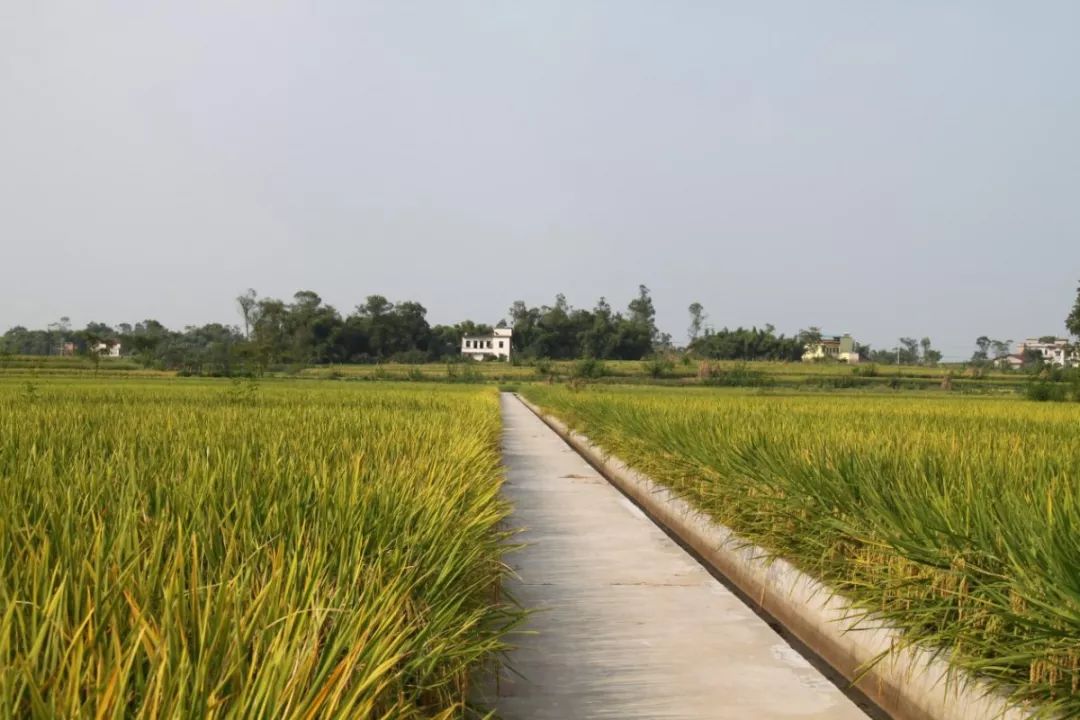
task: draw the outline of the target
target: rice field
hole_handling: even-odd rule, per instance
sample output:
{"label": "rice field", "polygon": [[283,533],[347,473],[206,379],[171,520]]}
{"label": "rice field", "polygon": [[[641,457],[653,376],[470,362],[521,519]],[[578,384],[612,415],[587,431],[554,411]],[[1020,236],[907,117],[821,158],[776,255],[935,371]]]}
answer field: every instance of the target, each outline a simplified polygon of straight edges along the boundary
{"label": "rice field", "polygon": [[[404,364],[400,363],[330,365],[304,368],[299,371],[299,376],[326,379],[448,380],[471,375],[483,380],[513,381],[544,380],[547,376],[566,377],[573,375],[578,361],[542,361],[524,360],[517,364],[494,362]],[[857,365],[767,361],[713,361],[707,361],[714,370],[751,369],[781,384],[791,384],[811,379],[832,378],[857,378],[856,370],[869,374],[872,363]],[[939,381],[950,373],[959,381],[967,379],[969,374],[959,365],[937,367],[873,365],[873,371],[882,381],[892,378]],[[648,361],[628,360],[604,360],[602,364],[604,375],[612,381],[649,377]],[[698,380],[701,361],[687,358],[686,362],[674,361],[664,369],[664,378],[670,380]],[[1020,373],[990,370],[981,372],[980,381],[985,384],[1016,383],[1025,379]]]}
{"label": "rice field", "polygon": [[238,381],[39,379],[0,379],[0,664],[0,717],[128,718],[180,717],[289,718],[349,717],[424,718],[469,717],[469,680],[484,664],[496,661],[520,613],[499,598],[508,509],[500,499],[499,416],[495,388]]}
{"label": "rice field", "polygon": [[[941,367],[827,364],[763,361],[705,361],[684,357],[667,362],[612,360],[600,362],[589,376],[589,382],[611,384],[660,384],[674,386],[708,385],[800,389],[816,392],[823,389],[865,392],[892,392],[913,390],[940,391],[944,382],[953,392],[991,395],[1022,392],[1032,377],[1016,371],[978,370],[954,364]],[[271,366],[264,374],[265,378],[349,381],[434,382],[453,384],[512,384],[562,381],[581,374],[580,361],[523,360],[515,363],[495,362],[459,362],[351,364],[303,366]],[[0,378],[29,380],[81,376],[103,379],[176,377],[178,371],[144,368],[131,358],[103,358],[98,365],[83,357],[34,356],[4,356],[0,358]]]}
{"label": "rice field", "polygon": [[903,628],[907,638],[938,648],[954,664],[990,680],[1015,700],[1060,717],[1080,717],[1080,405],[1047,406],[1010,399],[960,398],[946,396],[768,395],[701,389],[558,387],[530,385],[522,393],[627,462],[670,487],[744,537],[797,564],[861,606]]}

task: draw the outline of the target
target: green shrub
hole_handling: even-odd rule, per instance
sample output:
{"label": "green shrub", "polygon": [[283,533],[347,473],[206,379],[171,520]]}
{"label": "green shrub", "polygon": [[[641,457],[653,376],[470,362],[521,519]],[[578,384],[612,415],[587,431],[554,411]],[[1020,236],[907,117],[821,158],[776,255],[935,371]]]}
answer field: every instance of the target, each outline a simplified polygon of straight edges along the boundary
{"label": "green shrub", "polygon": [[1062,402],[1066,400],[1067,396],[1066,388],[1064,385],[1053,383],[1046,381],[1030,382],[1026,388],[1025,393],[1028,399],[1039,402]]}
{"label": "green shrub", "polygon": [[582,379],[593,379],[603,377],[609,373],[606,366],[600,359],[589,357],[580,359],[574,363],[572,371],[572,377]]}
{"label": "green shrub", "polygon": [[661,378],[669,375],[674,368],[674,363],[667,358],[661,355],[657,355],[641,363],[643,370],[649,377],[656,378]]}

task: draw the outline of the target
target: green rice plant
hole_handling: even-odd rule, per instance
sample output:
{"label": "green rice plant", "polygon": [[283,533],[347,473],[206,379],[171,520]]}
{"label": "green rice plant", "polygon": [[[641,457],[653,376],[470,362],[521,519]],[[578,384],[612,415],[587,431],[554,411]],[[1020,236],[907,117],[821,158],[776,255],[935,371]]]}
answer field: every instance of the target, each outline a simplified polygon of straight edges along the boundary
{"label": "green rice plant", "polygon": [[412,718],[469,716],[469,680],[476,669],[497,659],[520,612],[499,599],[507,508],[500,499],[499,414],[494,390],[450,387],[195,380],[93,381],[41,380],[29,396],[18,381],[0,381],[0,669],[0,717],[126,718],[187,717],[303,718],[332,717]]}
{"label": "green rice plant", "polygon": [[998,686],[1018,702],[1029,702],[1048,715],[1080,717],[1080,441],[1080,406],[1029,403],[1022,400],[955,397],[752,396],[730,391],[590,388],[576,394],[557,387],[524,386],[523,393],[634,466],[663,483],[746,538],[791,561],[864,609],[897,625],[908,639],[940,650],[955,667],[968,669]]}

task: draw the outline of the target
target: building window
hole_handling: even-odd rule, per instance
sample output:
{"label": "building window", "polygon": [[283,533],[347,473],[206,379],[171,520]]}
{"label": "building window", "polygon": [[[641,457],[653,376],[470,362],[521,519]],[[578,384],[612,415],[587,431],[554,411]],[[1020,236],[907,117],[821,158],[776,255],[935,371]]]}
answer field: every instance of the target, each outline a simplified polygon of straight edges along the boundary
{"label": "building window", "polygon": [[471,342],[470,340],[466,340],[465,342],[465,346],[466,348],[470,348],[471,346]]}
{"label": "building window", "polygon": [[504,347],[504,341],[500,340],[499,342],[498,340],[498,347],[499,349],[503,349]]}

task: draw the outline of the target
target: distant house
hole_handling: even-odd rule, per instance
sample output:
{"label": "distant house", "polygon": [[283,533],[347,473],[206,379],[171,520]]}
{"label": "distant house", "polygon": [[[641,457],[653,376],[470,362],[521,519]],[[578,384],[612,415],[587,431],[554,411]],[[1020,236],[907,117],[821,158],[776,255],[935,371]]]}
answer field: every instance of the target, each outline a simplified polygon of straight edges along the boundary
{"label": "distant house", "polygon": [[1012,369],[1017,370],[1022,369],[1025,364],[1024,356],[1020,354],[1012,354],[997,358],[993,362],[994,366],[1001,369]]}
{"label": "distant house", "polygon": [[474,336],[463,336],[461,351],[463,356],[476,360],[482,360],[489,357],[493,357],[502,360],[509,360],[511,355],[511,344],[512,330],[508,328],[494,328],[492,335]]}
{"label": "distant house", "polygon": [[57,354],[63,356],[74,356],[76,353],[76,346],[74,342],[69,342],[65,341],[60,343],[57,347]]}
{"label": "distant house", "polygon": [[100,342],[93,347],[94,352],[101,357],[106,357],[119,358],[121,354],[121,345],[119,341],[113,340],[109,340]]}
{"label": "distant house", "polygon": [[1044,363],[1062,367],[1080,364],[1080,349],[1072,345],[1068,339],[1052,337],[1028,338],[1020,344],[1018,355],[1023,356],[1036,354],[1041,357]]}
{"label": "distant house", "polygon": [[808,344],[802,357],[803,362],[812,362],[830,359],[851,364],[858,363],[860,359],[855,342],[850,334],[846,333],[840,336],[824,336],[817,342]]}

